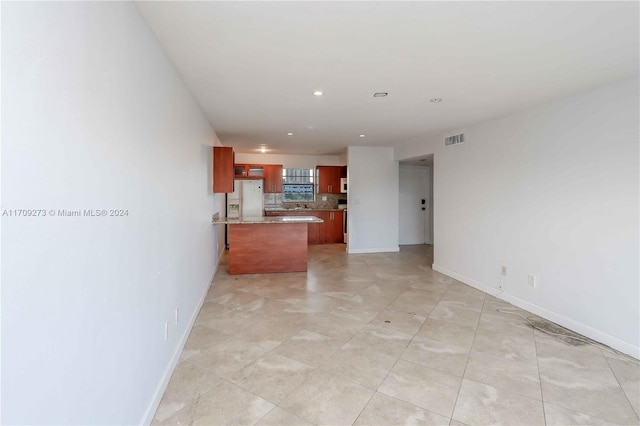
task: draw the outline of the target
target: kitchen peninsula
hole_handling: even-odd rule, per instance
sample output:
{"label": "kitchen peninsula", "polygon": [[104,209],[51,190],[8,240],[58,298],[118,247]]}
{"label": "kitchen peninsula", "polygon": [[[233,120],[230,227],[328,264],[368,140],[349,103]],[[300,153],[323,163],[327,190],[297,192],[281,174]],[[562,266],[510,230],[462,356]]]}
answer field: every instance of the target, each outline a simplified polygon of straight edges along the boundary
{"label": "kitchen peninsula", "polygon": [[214,225],[229,224],[229,274],[242,274],[288,272],[307,272],[308,250],[307,241],[308,223],[323,223],[323,219],[313,216],[271,216],[269,217],[247,217],[236,219],[223,218],[212,220]]}

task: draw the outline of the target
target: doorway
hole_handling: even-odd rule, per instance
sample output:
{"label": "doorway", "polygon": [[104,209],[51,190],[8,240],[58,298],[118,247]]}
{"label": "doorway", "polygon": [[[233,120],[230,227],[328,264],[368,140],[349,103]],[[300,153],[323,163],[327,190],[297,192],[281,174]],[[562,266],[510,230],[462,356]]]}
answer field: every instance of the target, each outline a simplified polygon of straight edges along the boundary
{"label": "doorway", "polygon": [[431,164],[424,164],[418,161],[400,163],[399,172],[399,245],[433,244],[433,217],[432,188],[433,184]]}

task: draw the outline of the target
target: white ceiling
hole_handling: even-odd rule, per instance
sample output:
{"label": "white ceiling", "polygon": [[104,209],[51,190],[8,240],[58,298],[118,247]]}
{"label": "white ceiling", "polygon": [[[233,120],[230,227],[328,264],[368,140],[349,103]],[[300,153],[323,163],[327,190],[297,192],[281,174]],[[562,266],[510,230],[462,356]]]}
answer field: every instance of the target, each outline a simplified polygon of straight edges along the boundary
{"label": "white ceiling", "polygon": [[[392,146],[439,134],[612,82],[639,75],[639,3],[635,2],[198,2],[138,2],[138,7],[209,119],[222,142],[240,152],[256,152],[262,143],[273,153],[304,154],[336,154],[351,145]],[[373,98],[374,92],[389,92],[386,98]],[[311,95],[316,88],[326,92],[321,98]],[[444,99],[438,104],[428,101],[437,97]]]}

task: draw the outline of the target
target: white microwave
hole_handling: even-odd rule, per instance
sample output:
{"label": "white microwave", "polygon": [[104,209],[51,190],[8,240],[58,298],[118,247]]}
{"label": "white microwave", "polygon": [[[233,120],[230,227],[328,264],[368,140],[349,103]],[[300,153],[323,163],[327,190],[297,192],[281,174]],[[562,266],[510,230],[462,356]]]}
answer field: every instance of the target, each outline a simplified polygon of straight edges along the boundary
{"label": "white microwave", "polygon": [[340,192],[343,193],[347,193],[347,178],[341,178],[340,181]]}

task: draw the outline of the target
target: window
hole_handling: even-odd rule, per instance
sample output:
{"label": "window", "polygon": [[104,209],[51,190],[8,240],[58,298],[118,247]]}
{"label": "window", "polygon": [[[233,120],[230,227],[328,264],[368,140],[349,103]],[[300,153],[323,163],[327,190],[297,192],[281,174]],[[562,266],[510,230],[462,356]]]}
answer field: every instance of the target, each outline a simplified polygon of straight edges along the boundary
{"label": "window", "polygon": [[283,202],[310,202],[314,201],[314,176],[313,169],[305,169],[283,168]]}

